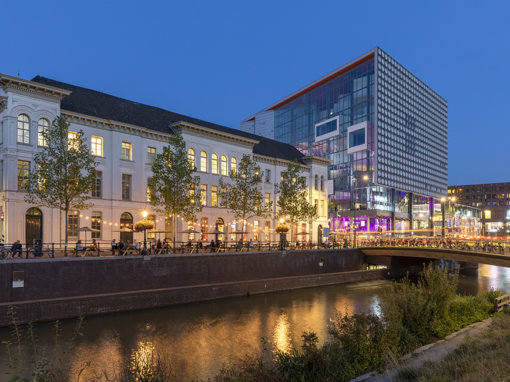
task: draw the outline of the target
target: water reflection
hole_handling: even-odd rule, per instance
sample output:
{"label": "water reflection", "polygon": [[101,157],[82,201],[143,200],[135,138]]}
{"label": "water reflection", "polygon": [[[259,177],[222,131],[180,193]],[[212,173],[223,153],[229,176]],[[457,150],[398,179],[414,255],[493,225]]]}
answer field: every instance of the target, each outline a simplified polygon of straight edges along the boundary
{"label": "water reflection", "polygon": [[[70,358],[70,370],[74,381],[81,372],[80,380],[117,380],[125,364],[140,367],[150,365],[156,355],[168,362],[178,381],[204,379],[216,375],[224,362],[240,360],[245,357],[271,356],[276,349],[284,351],[301,346],[302,340],[301,336],[304,331],[314,331],[322,344],[328,338],[328,323],[334,318],[337,311],[343,315],[363,311],[371,311],[378,314],[378,302],[384,283],[365,283],[359,284],[329,286],[177,306],[167,308],[91,317],[85,320],[84,335],[72,352],[67,353]],[[478,271],[472,274],[461,274],[459,288],[463,293],[477,294],[490,288],[501,289],[510,294],[510,269],[481,265]],[[52,327],[46,323],[38,326],[41,344],[52,344]],[[0,352],[0,371],[2,375],[7,362],[5,350]],[[74,321],[63,321],[64,331],[72,332]],[[9,329],[0,329],[0,341],[9,338]],[[267,352],[263,353],[262,337],[266,339]]]}
{"label": "water reflection", "polygon": [[276,321],[275,328],[274,326],[273,341],[274,347],[279,351],[285,353],[289,353],[292,349],[289,320],[285,312],[281,312]]}

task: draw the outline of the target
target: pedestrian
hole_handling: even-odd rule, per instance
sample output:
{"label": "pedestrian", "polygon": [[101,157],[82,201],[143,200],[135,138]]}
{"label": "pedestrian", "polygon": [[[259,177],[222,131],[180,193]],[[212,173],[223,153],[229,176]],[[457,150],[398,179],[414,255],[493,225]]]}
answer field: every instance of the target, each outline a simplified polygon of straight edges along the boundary
{"label": "pedestrian", "polygon": [[117,248],[117,246],[116,239],[114,238],[111,243],[112,256],[115,256],[115,252]]}
{"label": "pedestrian", "polygon": [[20,259],[22,255],[22,246],[19,239],[13,245],[11,249],[12,255],[13,259],[14,258],[16,254],[17,254]]}

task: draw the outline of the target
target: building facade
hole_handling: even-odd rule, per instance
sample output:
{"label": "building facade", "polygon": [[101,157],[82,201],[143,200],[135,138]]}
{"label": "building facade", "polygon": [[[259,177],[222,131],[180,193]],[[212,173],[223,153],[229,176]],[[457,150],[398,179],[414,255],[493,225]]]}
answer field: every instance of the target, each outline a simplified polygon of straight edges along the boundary
{"label": "building facade", "polygon": [[[16,240],[29,244],[38,238],[47,243],[60,243],[64,235],[59,224],[65,220],[59,210],[27,204],[25,198],[24,183],[33,164],[33,155],[45,144],[39,132],[50,127],[54,118],[60,115],[65,116],[71,124],[70,134],[83,131],[86,141],[98,163],[96,170],[96,183],[90,199],[92,206],[89,210],[73,211],[69,214],[67,230],[71,241],[86,238],[78,229],[88,227],[94,230],[88,237],[103,241],[118,240],[141,240],[144,234],[128,232],[135,222],[142,219],[142,211],[146,209],[160,234],[149,233],[149,238],[171,238],[172,220],[152,210],[148,201],[148,182],[152,175],[151,165],[157,153],[161,153],[171,134],[181,133],[187,145],[188,158],[195,163],[201,184],[201,201],[204,208],[193,223],[177,219],[175,230],[181,232],[190,228],[202,233],[189,235],[182,233],[176,235],[178,241],[215,239],[236,241],[241,238],[232,232],[246,231],[245,238],[257,241],[273,241],[278,239],[274,231],[277,216],[275,186],[290,161],[297,160],[302,164],[303,174],[307,180],[310,201],[318,205],[319,217],[313,223],[303,222],[298,229],[310,232],[308,239],[316,241],[322,238],[322,227],[327,227],[327,184],[317,187],[316,179],[326,179],[329,161],[324,158],[304,155],[292,146],[252,134],[80,87],[37,76],[31,81],[0,74],[0,195],[2,199],[0,228],[4,242],[11,243]],[[258,164],[263,175],[261,190],[266,201],[273,201],[274,210],[270,218],[252,218],[243,228],[226,209],[219,206],[219,177],[225,177],[236,167],[244,154],[250,155]],[[212,233],[216,230],[226,233],[219,236]]]}
{"label": "building facade", "polygon": [[332,160],[328,169],[331,229],[340,231],[353,224],[363,231],[390,230],[400,232],[433,228],[434,214],[440,211],[440,198],[446,196],[448,176],[448,113],[446,101],[380,48],[375,48],[248,118],[241,122],[241,130],[266,136],[292,145],[307,155],[321,156]]}
{"label": "building facade", "polygon": [[448,186],[448,196],[450,200],[454,199],[463,204],[481,209],[482,213],[481,215],[482,231],[484,235],[495,236],[507,236],[509,231],[507,231],[510,220],[510,182],[505,182],[501,183],[477,184]]}

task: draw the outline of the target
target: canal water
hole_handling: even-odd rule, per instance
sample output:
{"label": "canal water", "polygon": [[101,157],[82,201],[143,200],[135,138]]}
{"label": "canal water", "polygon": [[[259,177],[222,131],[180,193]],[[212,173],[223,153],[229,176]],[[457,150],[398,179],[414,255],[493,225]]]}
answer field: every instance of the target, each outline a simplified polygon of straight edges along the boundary
{"label": "canal water", "polygon": [[[379,297],[387,281],[376,282],[329,286],[189,304],[158,309],[90,317],[84,320],[83,334],[72,347],[64,344],[71,339],[76,320],[67,320],[61,323],[61,333],[55,346],[56,338],[54,324],[38,324],[34,330],[39,354],[44,347],[48,359],[54,357],[64,350],[62,365],[74,375],[73,381],[80,372],[80,381],[113,380],[119,375],[119,365],[128,363],[139,362],[157,353],[166,362],[170,364],[177,380],[184,381],[206,379],[215,376],[225,362],[239,360],[246,357],[270,356],[275,349],[286,350],[301,345],[301,336],[304,331],[315,331],[321,343],[328,339],[328,325],[337,313],[344,314],[371,310],[377,312]],[[510,293],[510,268],[480,265],[479,269],[471,272],[467,275],[461,274],[459,282],[459,292],[476,295],[492,288]],[[9,358],[5,345],[0,345],[0,380],[10,380],[4,374],[9,371]],[[0,329],[0,341],[13,340],[12,329]],[[25,348],[30,348],[30,336],[24,333]],[[29,363],[30,356],[26,356],[25,365]],[[15,345],[11,350],[16,353]],[[24,354],[33,354],[32,350]]]}

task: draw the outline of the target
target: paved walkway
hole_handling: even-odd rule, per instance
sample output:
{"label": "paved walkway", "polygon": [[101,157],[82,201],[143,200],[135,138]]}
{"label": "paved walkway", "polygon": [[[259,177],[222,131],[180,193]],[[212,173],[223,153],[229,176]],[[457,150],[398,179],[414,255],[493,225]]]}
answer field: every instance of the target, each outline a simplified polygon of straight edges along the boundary
{"label": "paved walkway", "polygon": [[370,382],[386,382],[393,381],[400,370],[409,369],[415,369],[424,366],[427,361],[436,362],[441,360],[464,343],[467,337],[476,338],[484,334],[492,322],[492,317],[483,321],[475,323],[451,334],[444,339],[431,344],[426,345],[403,357],[399,364],[395,367],[387,371],[383,374],[378,375],[372,372],[358,377],[350,382],[359,382],[363,381]]}

